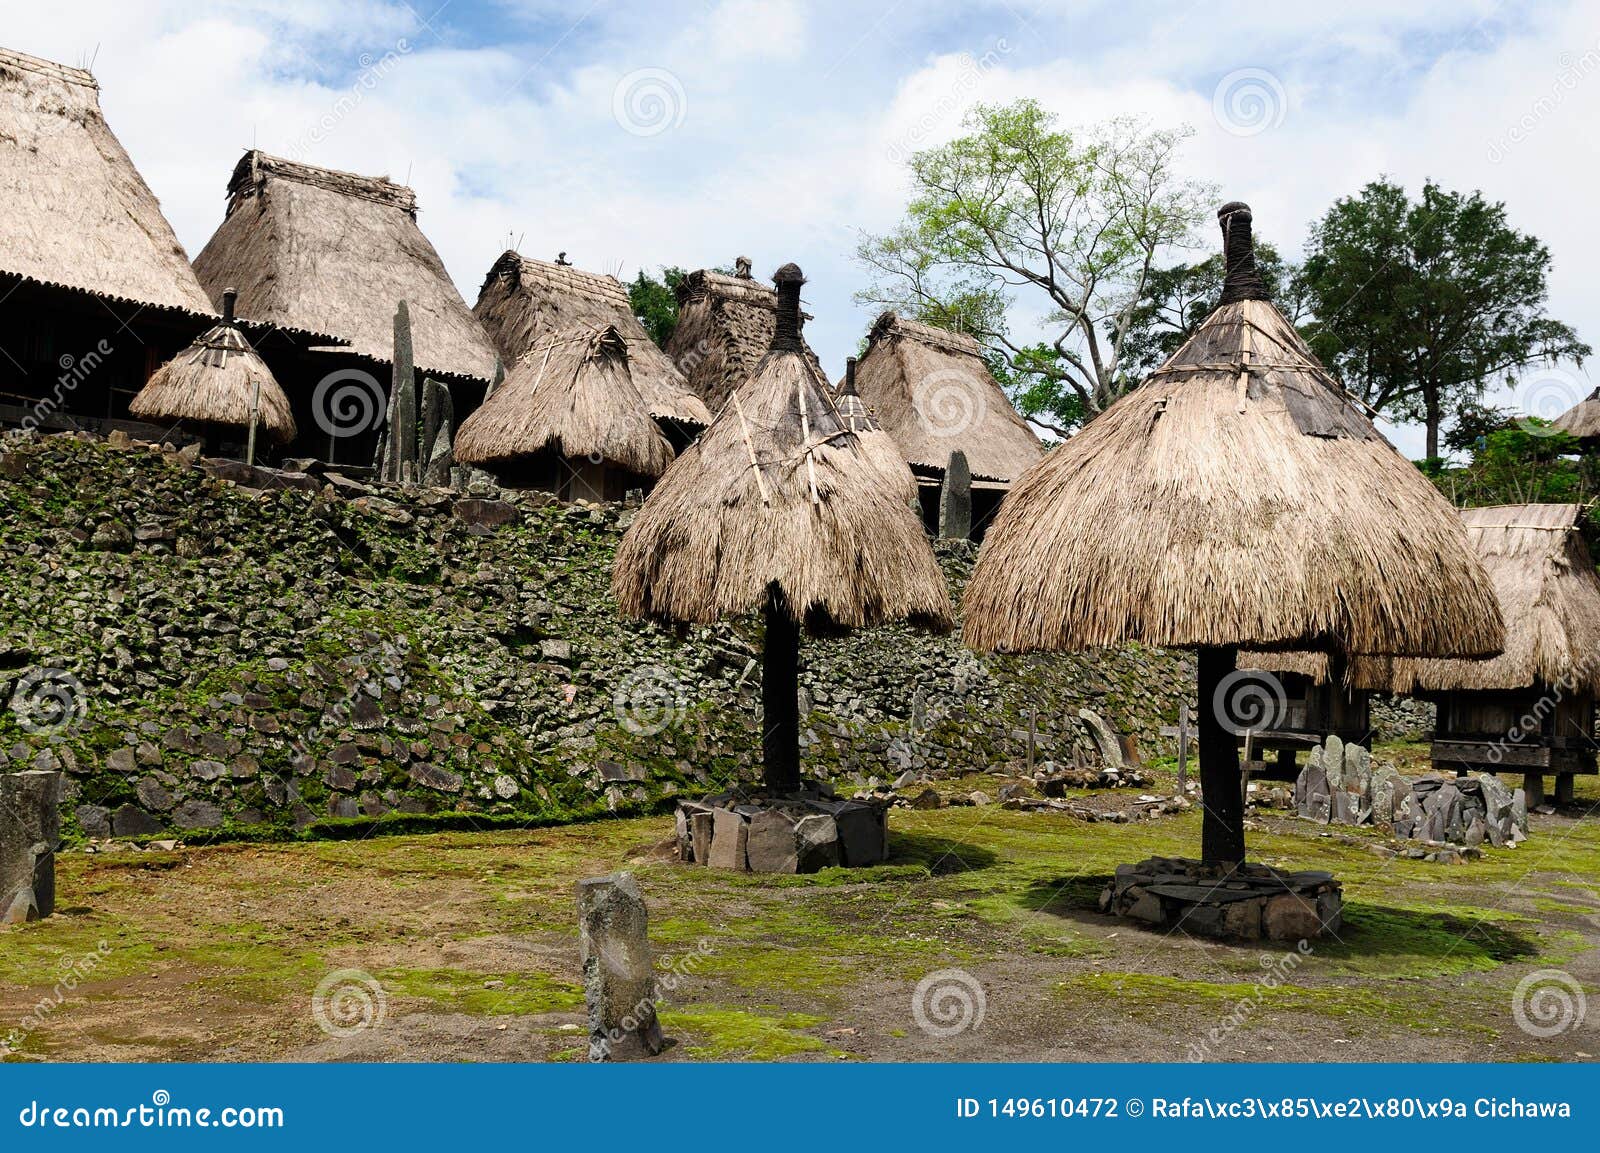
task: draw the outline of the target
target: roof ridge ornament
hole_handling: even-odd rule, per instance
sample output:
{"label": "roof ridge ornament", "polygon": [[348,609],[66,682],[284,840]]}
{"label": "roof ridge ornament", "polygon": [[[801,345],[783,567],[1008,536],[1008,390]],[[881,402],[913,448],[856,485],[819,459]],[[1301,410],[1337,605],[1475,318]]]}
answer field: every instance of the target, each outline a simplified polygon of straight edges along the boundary
{"label": "roof ridge ornament", "polygon": [[1217,212],[1222,231],[1225,278],[1219,306],[1246,300],[1269,300],[1270,298],[1256,263],[1252,230],[1253,215],[1247,204],[1238,201],[1225,204]]}

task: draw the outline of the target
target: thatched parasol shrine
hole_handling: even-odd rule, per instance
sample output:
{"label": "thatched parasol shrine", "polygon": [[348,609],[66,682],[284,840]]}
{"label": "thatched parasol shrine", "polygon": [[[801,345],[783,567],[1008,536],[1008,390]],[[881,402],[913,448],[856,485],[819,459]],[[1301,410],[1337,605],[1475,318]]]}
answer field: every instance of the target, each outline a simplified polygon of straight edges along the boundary
{"label": "thatched parasol shrine", "polygon": [[297,434],[290,403],[275,377],[237,325],[234,314],[236,294],[230,287],[223,294],[223,319],[157,370],[128,405],[130,413],[147,421],[180,422],[198,427],[210,442],[242,433],[249,441],[248,454],[254,456],[254,433],[257,428],[279,444],[291,442]]}
{"label": "thatched parasol shrine", "polygon": [[791,263],[776,272],[778,306],[771,346],[750,377],[731,391],[708,429],[670,465],[618,545],[612,588],[625,616],[701,624],[760,611],[765,627],[762,667],[764,789],[759,795],[739,794],[679,810],[680,845],[695,861],[766,871],[802,871],[829,863],[870,863],[884,855],[883,812],[856,801],[837,802],[802,781],[799,761],[798,662],[802,632],[834,634],[896,620],[948,631],[953,614],[944,579],[909,500],[910,480],[887,469],[837,409],[825,380],[807,357],[801,337],[800,270]]}
{"label": "thatched parasol shrine", "polygon": [[[1131,644],[1197,649],[1200,771],[1204,798],[1201,862],[1160,861],[1122,867],[1109,895],[1117,911],[1220,935],[1314,935],[1337,925],[1338,890],[1327,874],[1285,874],[1245,863],[1244,804],[1232,711],[1237,649],[1322,651],[1341,654],[1483,657],[1499,652],[1504,632],[1493,590],[1453,510],[1419,471],[1388,444],[1269,300],[1255,264],[1249,208],[1233,202],[1220,209],[1227,277],[1218,307],[1170,361],[1018,480],[988,535],[964,600],[966,642],[978,651],[1054,651]],[[1322,902],[1319,916],[1286,917],[1251,934],[1247,907],[1229,923],[1214,904],[1233,883]],[[1135,882],[1153,877],[1152,886],[1125,901]]]}

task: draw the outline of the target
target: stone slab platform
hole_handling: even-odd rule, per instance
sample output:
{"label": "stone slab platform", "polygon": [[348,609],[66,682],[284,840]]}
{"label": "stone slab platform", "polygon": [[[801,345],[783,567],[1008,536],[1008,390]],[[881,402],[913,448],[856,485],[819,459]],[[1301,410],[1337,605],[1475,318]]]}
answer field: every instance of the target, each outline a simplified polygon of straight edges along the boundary
{"label": "stone slab platform", "polygon": [[1337,934],[1342,924],[1342,889],[1330,873],[1319,871],[1288,872],[1249,862],[1230,869],[1189,859],[1156,857],[1136,864],[1118,864],[1113,880],[1100,895],[1100,911],[1138,921],[1166,931],[1180,929],[1194,935],[1223,939],[1288,941],[1313,940]]}
{"label": "stone slab platform", "polygon": [[795,796],[727,795],[680,803],[676,815],[679,860],[719,868],[768,873],[811,873],[830,866],[860,867],[880,863],[887,858],[887,803],[876,800],[838,800],[810,790]]}

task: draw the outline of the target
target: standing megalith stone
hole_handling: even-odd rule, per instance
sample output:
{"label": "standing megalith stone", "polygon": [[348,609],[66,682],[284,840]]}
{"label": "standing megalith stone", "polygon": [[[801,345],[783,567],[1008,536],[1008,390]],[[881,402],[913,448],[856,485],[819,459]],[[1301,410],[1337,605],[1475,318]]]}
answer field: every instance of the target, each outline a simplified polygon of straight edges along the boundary
{"label": "standing megalith stone", "polygon": [[647,909],[634,876],[627,872],[578,881],[577,894],[580,923],[580,945],[589,1027],[591,1061],[626,1060],[660,1053],[664,1045],[656,1013],[652,956],[647,933]]}
{"label": "standing megalith stone", "polygon": [[14,923],[47,917],[53,912],[55,892],[54,855],[59,842],[59,806],[63,777],[59,771],[32,770],[0,775],[0,923]]}
{"label": "standing megalith stone", "polygon": [[1106,771],[1119,772],[1124,766],[1122,747],[1116,733],[1098,713],[1083,707],[1078,714],[1094,744]]}
{"label": "standing megalith stone", "polygon": [[942,485],[939,530],[939,537],[946,539],[969,539],[972,531],[972,508],[971,473],[965,453],[959,449],[950,454]]}

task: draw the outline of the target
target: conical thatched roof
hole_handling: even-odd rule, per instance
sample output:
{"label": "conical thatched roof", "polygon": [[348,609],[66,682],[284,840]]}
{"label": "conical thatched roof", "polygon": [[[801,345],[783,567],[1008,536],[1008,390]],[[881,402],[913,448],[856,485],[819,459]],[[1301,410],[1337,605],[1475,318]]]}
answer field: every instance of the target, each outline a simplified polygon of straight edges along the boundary
{"label": "conical thatched roof", "polygon": [[888,310],[880,315],[870,331],[868,347],[858,369],[858,387],[911,466],[943,471],[953,450],[964,451],[974,479],[1011,481],[1044,456],[1043,447],[988,370],[978,342],[970,336],[907,320]]}
{"label": "conical thatched roof", "polygon": [[484,281],[474,312],[507,364],[513,364],[531,348],[580,326],[612,325],[626,342],[633,382],[645,400],[653,417],[698,429],[710,424],[711,414],[673,362],[655,344],[633,312],[626,288],[613,277],[583,271],[570,266],[530,259],[508,250],[497,260]]}
{"label": "conical thatched roof", "polygon": [[631,376],[630,348],[614,326],[581,327],[535,345],[515,366],[492,396],[462,424],[454,443],[455,459],[465,464],[488,465],[526,457],[548,448],[567,458],[585,457],[646,476],[659,476],[673,459],[673,450],[653,419]]}
{"label": "conical thatched roof", "polygon": [[224,322],[210,329],[156,371],[130,403],[129,413],[142,419],[156,421],[184,421],[248,428],[257,382],[260,386],[260,427],[276,442],[287,443],[295,438],[296,428],[288,399],[276,379],[235,324],[231,291],[224,299]]}
{"label": "conical thatched roof", "polygon": [[212,316],[214,311],[156,200],[100,113],[97,83],[89,72],[0,48],[0,265],[0,273],[151,307]]}
{"label": "conical thatched roof", "polygon": [[[777,293],[771,286],[748,275],[748,260],[739,258],[740,276],[701,269],[686,276],[675,289],[679,307],[678,321],[667,347],[667,354],[715,414],[735,388],[751,378],[770,346],[776,324]],[[817,373],[827,379],[816,356],[802,338],[802,352]]]}
{"label": "conical thatched roof", "polygon": [[253,150],[245,153],[231,176],[226,218],[193,264],[203,286],[218,301],[225,286],[237,286],[239,314],[251,321],[332,334],[349,342],[350,351],[387,364],[393,356],[393,320],[398,301],[407,301],[413,332],[414,362],[419,372],[490,380],[496,351],[450,279],[436,251],[416,224],[417,203],[412,190],[379,177],[366,177],[282,160]]}
{"label": "conical thatched roof", "polygon": [[857,436],[865,455],[894,483],[900,487],[902,499],[909,503],[916,500],[917,480],[901,458],[897,445],[887,434],[859,394],[856,384],[857,358],[847,358],[847,374],[834,395],[836,407],[845,427]]}
{"label": "conical thatched roof", "polygon": [[1600,580],[1578,530],[1581,506],[1566,504],[1529,504],[1464,509],[1459,513],[1472,544],[1487,573],[1506,623],[1505,652],[1492,660],[1394,660],[1391,684],[1395,692],[1486,689],[1508,690],[1564,683],[1570,688],[1600,692]]}
{"label": "conical thatched roof", "polygon": [[1579,439],[1591,439],[1600,438],[1600,388],[1597,388],[1586,398],[1562,414],[1552,422],[1552,427]]}
{"label": "conical thatched roof", "polygon": [[813,629],[851,628],[905,618],[932,627],[948,627],[952,614],[945,583],[919,521],[900,491],[866,454],[830,398],[826,382],[804,354],[799,333],[800,270],[788,264],[775,275],[785,295],[783,321],[776,324],[771,349],[699,438],[672,464],[644,504],[616,551],[613,588],[624,615],[702,623],[763,608],[774,585],[789,616]]}
{"label": "conical thatched roof", "polygon": [[1380,436],[1265,296],[1255,272],[1247,207],[1231,204],[1222,211],[1230,270],[1220,306],[1167,364],[1016,481],[987,537],[965,598],[967,642],[980,650],[1055,650],[1138,642],[1159,646],[1335,649],[1362,654],[1481,656],[1499,652],[1503,632],[1499,609],[1458,518],[1436,489]]}

